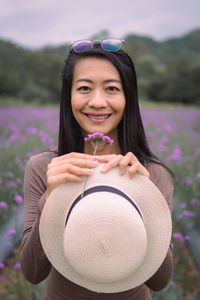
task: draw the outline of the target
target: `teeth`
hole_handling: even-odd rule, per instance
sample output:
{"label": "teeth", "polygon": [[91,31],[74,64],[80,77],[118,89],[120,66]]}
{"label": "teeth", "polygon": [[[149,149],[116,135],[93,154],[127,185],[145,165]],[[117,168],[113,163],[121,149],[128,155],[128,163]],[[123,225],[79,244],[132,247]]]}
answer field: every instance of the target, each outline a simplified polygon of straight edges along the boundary
{"label": "teeth", "polygon": [[106,119],[110,116],[108,115],[100,116],[88,115],[89,118],[94,119],[100,120],[102,119]]}

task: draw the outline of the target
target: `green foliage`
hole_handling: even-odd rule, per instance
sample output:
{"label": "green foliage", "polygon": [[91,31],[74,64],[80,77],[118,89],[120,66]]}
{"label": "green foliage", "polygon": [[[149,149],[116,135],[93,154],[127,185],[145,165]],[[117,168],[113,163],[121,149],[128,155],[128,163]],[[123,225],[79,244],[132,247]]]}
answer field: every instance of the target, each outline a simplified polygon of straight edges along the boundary
{"label": "green foliage", "polygon": [[162,77],[165,72],[165,66],[159,62],[157,58],[153,55],[144,55],[139,58],[136,65],[138,76],[138,86],[139,94],[140,98],[145,99],[149,99],[149,94],[147,94],[147,93],[152,86],[152,82],[157,82],[158,78]]}
{"label": "green foliage", "polygon": [[13,44],[5,41],[0,41],[0,96],[11,96],[19,99],[21,98],[28,102],[33,100],[42,99],[42,103],[49,102],[59,103],[61,84],[61,74],[63,66],[64,58],[46,48],[42,50],[33,51],[20,48]]}
{"label": "green foliage", "polygon": [[192,103],[198,105],[200,104],[200,87],[199,83],[200,73],[200,65],[199,61],[195,61],[195,64],[190,62],[186,59],[180,59],[175,62],[168,65],[165,73],[159,75],[152,78],[151,83],[147,88],[147,93],[150,98],[156,101],[165,101],[171,102],[173,96],[173,101],[177,102],[181,102],[185,104],[189,104]]}
{"label": "green foliage", "polygon": [[[181,102],[185,104],[200,105],[200,87],[199,83],[200,69],[200,28],[179,38],[175,38],[159,42],[147,36],[139,36],[130,34],[124,37],[126,41],[126,45],[123,49],[128,52],[135,64],[138,77],[139,94],[142,99],[160,102]],[[43,104],[48,103],[59,103],[61,84],[61,75],[63,68],[64,61],[68,53],[69,45],[61,45],[57,47],[49,46],[36,50],[25,49],[13,43],[4,40],[0,40],[0,97],[15,97],[16,99],[23,99],[28,102],[40,99]],[[106,30],[102,30],[89,38],[99,40],[110,37],[110,32]]]}

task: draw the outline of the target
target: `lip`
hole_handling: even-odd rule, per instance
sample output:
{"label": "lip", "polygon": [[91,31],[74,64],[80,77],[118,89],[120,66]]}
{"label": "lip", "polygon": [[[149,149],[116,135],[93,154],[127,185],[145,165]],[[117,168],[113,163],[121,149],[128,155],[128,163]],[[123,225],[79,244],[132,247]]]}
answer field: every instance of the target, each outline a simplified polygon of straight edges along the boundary
{"label": "lip", "polygon": [[103,113],[99,113],[89,112],[83,112],[84,114],[89,115],[98,116],[102,116],[111,115],[111,113],[106,113],[108,112]]}
{"label": "lip", "polygon": [[[93,123],[97,124],[101,124],[105,122],[110,118],[111,114],[109,113],[98,113],[88,112],[84,112],[84,114],[88,119],[89,120]],[[104,116],[108,116],[107,118],[97,119],[97,117],[106,117]]]}

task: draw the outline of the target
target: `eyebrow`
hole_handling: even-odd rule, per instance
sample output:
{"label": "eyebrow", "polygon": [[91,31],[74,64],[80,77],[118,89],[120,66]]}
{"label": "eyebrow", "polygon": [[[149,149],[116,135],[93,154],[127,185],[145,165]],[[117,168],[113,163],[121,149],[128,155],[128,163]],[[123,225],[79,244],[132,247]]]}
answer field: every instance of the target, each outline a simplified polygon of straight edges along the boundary
{"label": "eyebrow", "polygon": [[[114,82],[122,84],[121,83],[121,81],[117,79],[107,79],[109,80],[105,80],[104,83]],[[81,78],[82,79],[78,79],[76,82],[76,83],[84,81],[86,82],[93,83],[93,81],[89,79]]]}

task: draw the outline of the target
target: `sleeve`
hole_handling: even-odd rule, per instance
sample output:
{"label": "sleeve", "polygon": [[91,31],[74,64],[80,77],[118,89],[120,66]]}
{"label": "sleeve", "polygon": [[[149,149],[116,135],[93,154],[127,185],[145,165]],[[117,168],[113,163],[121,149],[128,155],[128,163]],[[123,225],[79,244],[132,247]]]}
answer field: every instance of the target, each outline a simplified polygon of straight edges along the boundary
{"label": "sleeve", "polygon": [[20,253],[21,267],[25,277],[27,280],[34,284],[36,284],[44,280],[48,275],[51,269],[51,265],[46,256],[44,252],[40,241],[39,230],[39,226],[40,216],[46,200],[45,196],[46,188],[46,168],[44,164],[43,164],[33,157],[28,162],[25,169],[24,180],[24,230],[22,238]]}
{"label": "sleeve", "polygon": [[[171,177],[168,172],[168,171],[164,169],[165,168],[161,166],[156,164],[152,164],[152,166],[148,168],[150,175],[150,179],[158,188],[163,195],[167,202],[169,207],[170,211],[172,210],[173,187],[173,183]],[[151,290],[155,291],[159,291],[166,287],[170,280],[172,275],[173,267],[172,251],[170,246],[169,244],[169,249],[165,258],[162,264],[155,274],[147,281],[145,283]]]}

